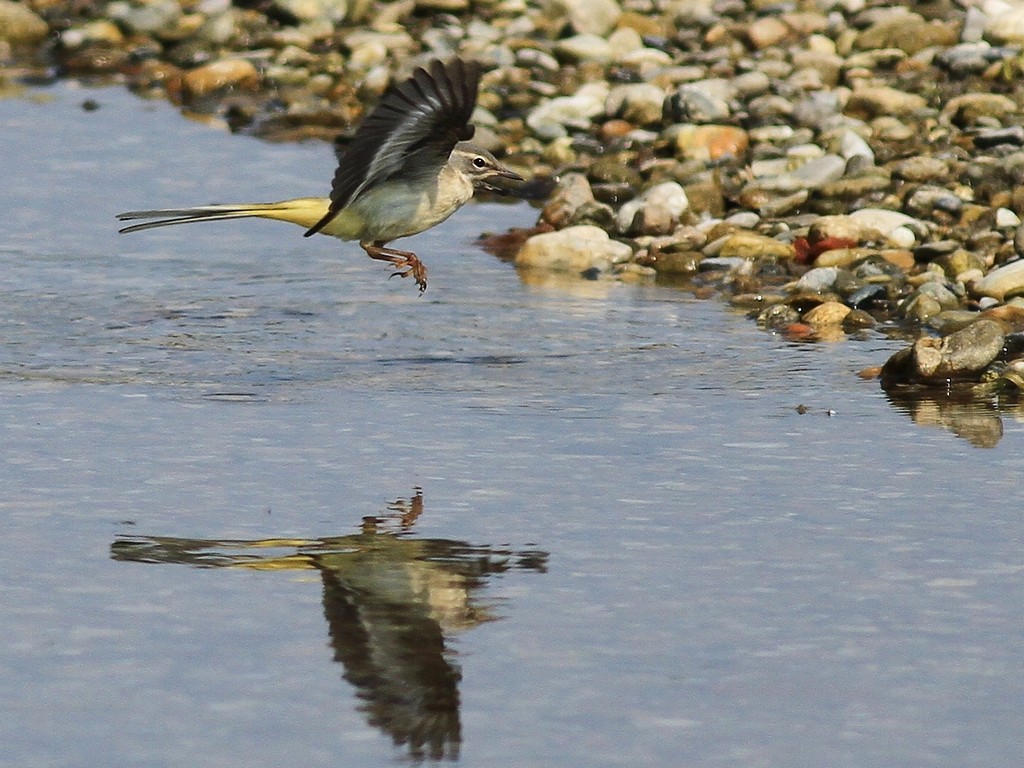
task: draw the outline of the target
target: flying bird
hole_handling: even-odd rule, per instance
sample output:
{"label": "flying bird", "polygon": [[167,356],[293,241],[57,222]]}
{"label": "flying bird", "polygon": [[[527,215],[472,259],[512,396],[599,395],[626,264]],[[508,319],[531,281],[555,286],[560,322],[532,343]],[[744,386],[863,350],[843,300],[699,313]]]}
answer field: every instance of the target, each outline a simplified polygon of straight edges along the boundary
{"label": "flying bird", "polygon": [[412,277],[422,293],[426,289],[426,268],[414,252],[388,247],[391,241],[425,231],[446,220],[473,196],[475,189],[502,191],[501,182],[523,182],[523,178],[499,162],[490,151],[470,142],[475,130],[470,121],[478,95],[480,67],[477,62],[454,58],[446,62],[434,59],[425,67],[417,67],[407,79],[389,89],[345,146],[338,144],[338,164],[329,198],[300,198],[271,203],[218,204],[176,209],[129,211],[116,216],[120,221],[149,220],[120,229],[121,234],[183,223],[254,217],[290,222],[306,228],[305,236],[321,233],[349,241],[356,240],[371,258],[391,263],[394,271],[390,276]]}

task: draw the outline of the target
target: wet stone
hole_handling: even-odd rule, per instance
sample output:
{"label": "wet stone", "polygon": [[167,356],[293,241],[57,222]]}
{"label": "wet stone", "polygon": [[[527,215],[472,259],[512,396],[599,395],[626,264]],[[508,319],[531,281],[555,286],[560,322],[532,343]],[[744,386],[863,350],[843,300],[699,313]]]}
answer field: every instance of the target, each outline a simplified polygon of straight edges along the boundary
{"label": "wet stone", "polygon": [[988,70],[990,66],[1004,55],[1000,49],[975,41],[966,41],[968,33],[965,27],[964,38],[965,42],[941,51],[935,57],[936,64],[956,76],[962,77],[981,74]]}
{"label": "wet stone", "polygon": [[887,86],[861,86],[855,88],[846,104],[844,111],[847,115],[868,119],[884,115],[908,115],[925,108],[928,104],[924,98],[916,94],[909,93]]}
{"label": "wet stone", "polygon": [[555,47],[555,53],[560,58],[572,62],[594,62],[602,64],[609,64],[613,58],[613,54],[610,44],[603,38],[594,34],[579,34],[559,41]]}
{"label": "wet stone", "polygon": [[835,148],[843,159],[850,161],[854,160],[861,161],[858,165],[851,164],[851,170],[857,170],[874,165],[875,161],[875,155],[870,145],[858,132],[848,128],[843,128],[835,134],[825,134],[822,138]]}
{"label": "wet stone", "polygon": [[627,262],[616,268],[614,272],[615,277],[620,281],[626,283],[648,283],[653,282],[657,274],[656,270],[650,267],[634,262]]}
{"label": "wet stone", "polygon": [[[986,310],[982,313],[982,317],[999,323],[1003,330],[1008,336],[1008,345],[1011,335],[1017,351],[1012,352],[1012,357],[1020,357],[1021,344],[1024,343],[1024,305],[1007,304]],[[1004,351],[1006,359],[1011,359],[1011,351],[1008,346]]]}
{"label": "wet stone", "polygon": [[860,309],[852,309],[846,316],[842,323],[843,330],[847,332],[853,332],[869,328],[875,327],[877,323],[874,317],[867,312]]}
{"label": "wet stone", "polygon": [[567,126],[579,124],[585,126],[591,118],[604,113],[605,103],[610,89],[605,83],[583,85],[573,96],[557,97],[544,102],[530,112],[526,119],[527,124],[541,139],[552,140],[568,134]]}
{"label": "wet stone", "polygon": [[835,267],[820,267],[809,270],[796,282],[795,289],[799,291],[806,291],[818,293],[831,290],[833,287],[840,273],[839,269]]}
{"label": "wet stone", "polygon": [[958,216],[963,208],[965,202],[956,195],[943,187],[929,186],[922,186],[915,190],[904,202],[904,210],[909,214],[918,218],[929,218],[939,214],[944,214],[952,219]]}
{"label": "wet stone", "polygon": [[851,312],[851,308],[840,302],[834,301],[827,301],[809,310],[803,315],[802,320],[813,326],[841,326]]}
{"label": "wet stone", "polygon": [[919,339],[912,347],[899,351],[889,359],[883,367],[881,376],[884,386],[888,383],[921,383],[944,384],[949,381],[979,379],[985,368],[995,360],[1002,350],[1005,336],[999,324],[991,320],[981,319],[941,339],[927,337]]}
{"label": "wet stone", "polygon": [[846,162],[842,157],[831,154],[826,155],[807,161],[791,172],[788,176],[800,187],[808,189],[815,189],[842,178],[846,168]]}
{"label": "wet stone", "polygon": [[872,231],[900,245],[906,244],[906,238],[902,231],[910,232],[910,244],[913,244],[914,237],[927,231],[928,226],[916,218],[897,211],[873,208],[863,208],[851,213],[850,217],[863,227],[866,232]]}
{"label": "wet stone", "polygon": [[638,189],[642,182],[642,178],[640,173],[628,163],[617,158],[609,157],[597,160],[589,167],[588,176],[591,183],[618,184],[623,184],[632,189]]}
{"label": "wet stone", "polygon": [[846,299],[848,305],[856,309],[863,309],[882,304],[887,301],[888,295],[884,286],[879,283],[865,285],[847,296]]}
{"label": "wet stone", "polygon": [[[325,19],[333,23],[343,22],[348,11],[348,0],[273,0],[273,5],[285,13],[300,21],[309,22]],[[450,10],[458,10],[459,6],[444,8]],[[444,6],[436,6],[435,9],[440,9]],[[465,0],[461,0],[463,7]],[[441,0],[449,2],[452,0]],[[416,5],[420,5],[421,0]]]}
{"label": "wet stone", "polygon": [[820,216],[810,227],[808,231],[807,240],[812,244],[829,241],[845,241],[855,243],[860,241],[863,231],[862,225],[849,216],[844,215]]}
{"label": "wet stone", "polygon": [[1000,120],[1006,116],[1014,113],[1017,109],[1016,103],[1011,99],[1000,94],[986,93],[970,93],[952,98],[944,105],[942,113],[943,117],[961,127],[976,125],[982,122],[986,118]]}
{"label": "wet stone", "polygon": [[1015,228],[1021,225],[1021,219],[1015,212],[1009,209],[1002,207],[996,210],[994,223],[997,228]]}
{"label": "wet stone", "polygon": [[184,75],[183,82],[184,90],[193,97],[203,97],[224,89],[254,90],[261,80],[257,69],[250,61],[239,58],[225,58],[189,71]]}
{"label": "wet stone", "polygon": [[800,314],[798,310],[788,304],[778,304],[767,308],[760,312],[757,317],[757,322],[760,327],[770,330],[780,330],[785,328],[800,320]]}
{"label": "wet stone", "polygon": [[794,255],[794,250],[792,246],[769,237],[749,232],[740,232],[727,237],[719,249],[717,255],[722,258],[759,259],[791,259]]}
{"label": "wet stone", "polygon": [[978,313],[974,311],[956,309],[942,311],[928,318],[926,325],[936,331],[942,336],[947,336],[966,327],[979,319]]}
{"label": "wet stone", "polygon": [[749,263],[747,259],[740,257],[728,257],[716,256],[714,257],[706,257],[701,260],[698,266],[699,272],[737,272],[746,269]]}
{"label": "wet stone", "polygon": [[909,298],[902,303],[899,308],[899,315],[905,319],[923,322],[929,318],[939,314],[943,308],[939,301],[932,296],[918,293]]}
{"label": "wet stone", "polygon": [[880,20],[859,34],[856,41],[857,48],[864,49],[898,48],[911,55],[931,46],[947,46],[957,42],[959,35],[959,26],[958,22],[927,21],[915,12],[901,12]]}
{"label": "wet stone", "polygon": [[183,11],[175,0],[153,0],[155,1],[138,6],[123,2],[111,3],[107,10],[110,16],[133,32],[160,36],[173,30]]}
{"label": "wet stone", "polygon": [[515,258],[515,265],[524,268],[581,273],[591,269],[608,270],[613,264],[627,261],[633,254],[629,245],[611,240],[605,230],[593,226],[579,225],[556,231],[534,235],[525,242]]}
{"label": "wet stone", "polygon": [[730,116],[730,109],[727,100],[710,92],[696,84],[685,84],[680,87],[664,101],[664,114],[671,121],[681,123],[716,123],[724,120]]}
{"label": "wet stone", "polygon": [[763,49],[776,45],[781,42],[792,33],[791,28],[781,20],[776,17],[769,16],[758,19],[751,23],[746,30],[746,36],[752,46],[756,49]]}
{"label": "wet stone", "polygon": [[944,159],[935,157],[919,156],[899,161],[890,166],[893,176],[898,179],[919,183],[933,181],[942,181],[947,179],[949,174],[949,165]]}
{"label": "wet stone", "polygon": [[681,125],[675,132],[675,143],[679,157],[706,160],[715,160],[727,157],[739,157],[745,153],[749,145],[749,138],[743,129],[724,125]]}
{"label": "wet stone", "polygon": [[[664,274],[701,272],[701,288],[728,281],[726,293],[765,297],[787,285],[806,310],[837,296],[849,307],[871,310],[883,322],[900,316],[929,324],[950,312],[996,308],[1024,293],[1024,267],[1009,260],[1024,253],[1024,125],[1020,118],[1024,7],[1016,0],[956,4],[948,0],[903,7],[853,0],[821,4],[690,0],[658,6],[646,0],[556,0],[552,4],[426,0],[370,5],[354,0],[273,0],[236,4],[223,0],[119,0],[107,4],[43,0],[26,4],[0,0],[0,38],[7,36],[4,13],[36,10],[46,30],[60,71],[121,76],[142,94],[165,96],[193,111],[205,111],[255,136],[295,138],[351,128],[396,77],[430,58],[458,53],[483,63],[476,133],[491,150],[511,153],[516,166],[562,182],[547,197],[541,220],[559,230],[591,225],[623,239],[602,246],[642,266],[621,279],[645,279],[647,267]],[[579,271],[610,276],[606,261]]]}
{"label": "wet stone", "polygon": [[639,125],[653,125],[660,121],[662,117],[665,98],[664,92],[656,86],[646,83],[620,85],[612,89],[607,99],[606,110],[609,115],[619,116],[626,120]]}
{"label": "wet stone", "polygon": [[673,230],[690,205],[683,187],[675,182],[665,182],[648,189],[638,198],[623,205],[618,212],[618,222],[620,231],[624,233],[635,233],[647,235],[667,234]]}
{"label": "wet stone", "polygon": [[640,259],[640,263],[650,267],[660,274],[673,275],[692,274],[698,271],[703,255],[695,251],[658,251],[649,253]]}
{"label": "wet stone", "polygon": [[558,186],[552,197],[543,210],[541,218],[556,228],[560,228],[576,222],[577,212],[585,205],[594,203],[595,199],[589,182],[583,174],[577,173],[567,173],[560,178]]}
{"label": "wet stone", "polygon": [[990,272],[983,278],[971,286],[972,291],[978,295],[991,297],[1001,301],[1012,295],[1024,294],[1024,259],[1022,259],[1002,266]]}
{"label": "wet stone", "polygon": [[942,240],[924,243],[916,247],[913,252],[915,259],[920,262],[929,262],[944,256],[948,256],[960,247],[958,242],[954,240]]}
{"label": "wet stone", "polygon": [[[726,203],[721,182],[716,178],[709,178],[695,182],[682,184],[690,204],[690,208],[695,211],[708,214],[712,216],[721,216],[725,214],[726,208]],[[748,213],[753,219],[753,224],[741,225],[748,227],[756,226],[759,218],[756,214]]]}
{"label": "wet stone", "polygon": [[948,278],[957,279],[960,275],[973,270],[985,270],[985,260],[975,252],[959,248],[951,253],[942,255],[935,259],[934,263],[941,267]]}
{"label": "wet stone", "polygon": [[619,205],[635,198],[636,190],[635,186],[627,181],[609,181],[607,182],[596,182],[591,186],[596,199],[603,203],[613,205]]}
{"label": "wet stone", "polygon": [[878,253],[876,250],[869,248],[833,248],[823,251],[814,261],[814,267],[848,267],[865,258]]}
{"label": "wet stone", "polygon": [[561,4],[565,7],[569,21],[575,31],[581,33],[605,36],[610,33],[622,15],[622,10],[619,4],[613,0],[561,0]]}
{"label": "wet stone", "polygon": [[800,209],[810,196],[810,190],[804,189],[785,195],[762,194],[755,204],[748,206],[756,208],[761,215],[767,218],[773,218],[787,215]]}

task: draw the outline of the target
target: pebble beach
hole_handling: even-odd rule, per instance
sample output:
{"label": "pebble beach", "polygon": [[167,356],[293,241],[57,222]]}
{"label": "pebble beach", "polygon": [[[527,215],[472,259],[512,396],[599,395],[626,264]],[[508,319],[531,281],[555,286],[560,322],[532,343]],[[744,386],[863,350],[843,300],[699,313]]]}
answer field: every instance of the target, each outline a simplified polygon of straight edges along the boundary
{"label": "pebble beach", "polygon": [[884,387],[959,388],[980,396],[1024,390],[1024,74],[1024,3],[991,0],[975,3],[940,0],[897,6],[866,2],[740,2],[736,0],[563,0],[541,3],[518,0],[352,0],[165,0],[86,3],[66,0],[0,1],[0,86],[80,77],[120,82],[143,97],[167,99],[189,112],[268,141],[344,140],[393,80],[432,58],[458,55],[479,60],[485,69],[475,119],[477,139],[532,182],[519,191],[538,205],[537,227],[493,236],[484,244],[526,271],[575,273],[582,279],[667,283],[741,307],[763,329],[797,339],[837,341],[876,331],[906,338],[908,346],[863,376],[879,376]]}

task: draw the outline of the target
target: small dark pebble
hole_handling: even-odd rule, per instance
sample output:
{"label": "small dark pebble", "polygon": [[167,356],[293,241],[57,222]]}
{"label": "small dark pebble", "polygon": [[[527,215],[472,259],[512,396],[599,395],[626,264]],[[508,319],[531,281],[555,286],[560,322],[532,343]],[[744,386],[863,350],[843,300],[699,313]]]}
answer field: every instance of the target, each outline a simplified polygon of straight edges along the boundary
{"label": "small dark pebble", "polygon": [[961,246],[957,241],[951,240],[943,240],[921,244],[913,252],[915,260],[919,263],[931,262],[935,259],[953,252]]}
{"label": "small dark pebble", "polygon": [[794,308],[787,304],[777,304],[764,310],[757,315],[757,321],[758,325],[766,330],[782,330],[794,323],[798,322],[800,318],[800,313]]}
{"label": "small dark pebble", "polygon": [[738,257],[710,257],[702,260],[699,265],[700,272],[713,271],[730,271],[738,269],[743,265],[745,259]]}
{"label": "small dark pebble", "polygon": [[1005,336],[1003,349],[1001,353],[1000,358],[1005,361],[1011,361],[1024,357],[1024,334],[1020,333],[1013,333]]}
{"label": "small dark pebble", "polygon": [[853,309],[844,319],[842,325],[843,331],[852,332],[869,328],[873,328],[877,324],[873,316],[860,309]]}
{"label": "small dark pebble", "polygon": [[635,197],[635,187],[631,184],[627,182],[599,182],[592,184],[592,191],[595,197],[598,201],[611,204],[616,203],[622,203]]}
{"label": "small dark pebble", "polygon": [[851,307],[855,309],[863,309],[872,305],[885,302],[887,298],[887,293],[884,286],[878,283],[865,285],[848,296],[845,302]]}

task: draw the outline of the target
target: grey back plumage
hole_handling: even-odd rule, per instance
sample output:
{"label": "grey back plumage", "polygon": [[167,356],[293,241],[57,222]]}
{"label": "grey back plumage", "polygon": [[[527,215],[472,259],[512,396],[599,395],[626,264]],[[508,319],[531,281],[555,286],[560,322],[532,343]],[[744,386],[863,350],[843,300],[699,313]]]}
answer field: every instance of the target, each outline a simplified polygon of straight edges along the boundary
{"label": "grey back plumage", "polygon": [[306,232],[306,236],[314,234],[368,189],[386,181],[399,172],[443,166],[457,143],[472,138],[474,130],[469,122],[476,104],[481,69],[477,62],[454,58],[446,62],[434,60],[425,68],[417,68],[407,80],[391,88],[359,127],[351,142],[339,154],[339,165],[334,176],[328,213]]}

